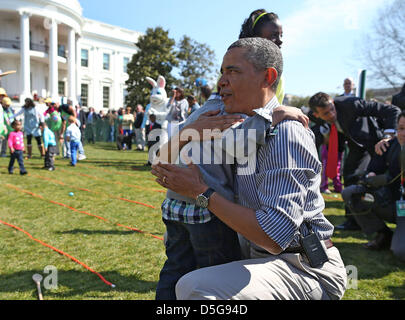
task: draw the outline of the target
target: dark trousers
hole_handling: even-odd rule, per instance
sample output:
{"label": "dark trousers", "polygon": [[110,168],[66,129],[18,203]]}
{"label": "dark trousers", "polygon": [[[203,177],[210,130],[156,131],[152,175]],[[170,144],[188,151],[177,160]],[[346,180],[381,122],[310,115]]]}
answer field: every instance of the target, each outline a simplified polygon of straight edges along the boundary
{"label": "dark trousers", "polygon": [[11,154],[8,169],[9,173],[13,173],[14,167],[14,163],[16,159],[17,161],[20,169],[20,173],[25,173],[26,171],[25,167],[24,166],[23,155],[23,151],[21,150],[15,150],[14,153]]}
{"label": "dark trousers", "polygon": [[87,139],[89,143],[95,143],[96,135],[96,124],[91,123],[87,123],[86,128],[88,136],[88,139]]}
{"label": "dark trousers", "polygon": [[156,300],[176,300],[175,287],[176,283],[181,277],[189,272],[199,268],[217,265],[239,260],[241,259],[241,251],[237,235],[238,234],[214,216],[213,219],[206,223],[194,224],[188,224],[176,221],[162,219],[166,225],[167,231],[166,251],[167,259],[160,273],[160,277],[156,291]]}
{"label": "dark trousers", "polygon": [[[360,227],[365,234],[370,235],[375,232],[381,232],[388,229],[385,223],[385,221],[392,223],[396,223],[396,201],[392,201],[392,202],[384,206],[377,201],[374,204],[370,212],[366,213],[362,212],[358,213],[356,212],[352,212],[353,216]],[[343,190],[342,194],[343,200],[347,203],[354,200],[351,199],[356,195],[361,194],[367,192],[367,188],[361,185],[351,185]]]}
{"label": "dark trousers", "polygon": [[54,156],[56,155],[57,151],[57,147],[56,145],[54,146],[49,145],[46,151],[45,156],[45,168],[54,168]]}
{"label": "dark trousers", "polygon": [[[360,175],[365,173],[368,165],[371,159],[371,157],[368,151],[353,144],[349,144],[349,152],[343,167],[343,171],[344,185],[345,188],[352,185],[356,184]],[[345,207],[345,215],[348,220],[356,221],[352,215],[351,216],[350,210],[346,205]]]}

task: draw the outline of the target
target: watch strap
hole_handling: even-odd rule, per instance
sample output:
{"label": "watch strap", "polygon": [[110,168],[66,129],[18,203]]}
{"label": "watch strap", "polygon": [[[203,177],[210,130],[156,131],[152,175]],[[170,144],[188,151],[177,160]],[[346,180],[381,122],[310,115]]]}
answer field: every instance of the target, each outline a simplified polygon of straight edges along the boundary
{"label": "watch strap", "polygon": [[209,187],[202,195],[206,197],[208,199],[209,199],[211,195],[215,192],[215,190]]}

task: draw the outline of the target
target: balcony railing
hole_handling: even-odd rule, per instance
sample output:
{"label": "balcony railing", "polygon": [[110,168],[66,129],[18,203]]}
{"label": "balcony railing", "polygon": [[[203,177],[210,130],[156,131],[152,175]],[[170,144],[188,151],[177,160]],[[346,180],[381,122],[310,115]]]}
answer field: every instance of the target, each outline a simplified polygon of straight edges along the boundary
{"label": "balcony railing", "polygon": [[1,48],[16,49],[20,49],[20,41],[16,40],[6,40],[0,39],[0,46]]}
{"label": "balcony railing", "polygon": [[[21,44],[19,40],[8,40],[0,39],[0,48],[15,49],[19,50],[21,48]],[[39,44],[30,42],[30,50],[37,51],[45,53],[49,53],[49,46],[47,45]],[[58,46],[58,56],[66,58],[66,49],[65,51],[63,44],[62,46]]]}
{"label": "balcony railing", "polygon": [[30,46],[30,50],[37,51],[45,53],[48,53],[49,51],[49,46],[41,44],[33,43],[31,41]]}

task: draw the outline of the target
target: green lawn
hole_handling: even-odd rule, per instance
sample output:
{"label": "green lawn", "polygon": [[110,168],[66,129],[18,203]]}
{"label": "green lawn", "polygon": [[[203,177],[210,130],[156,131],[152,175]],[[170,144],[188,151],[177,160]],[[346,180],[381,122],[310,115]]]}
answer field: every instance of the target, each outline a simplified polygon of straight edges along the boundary
{"label": "green lawn", "polygon": [[[110,142],[85,146],[87,159],[80,162],[77,167],[70,167],[65,159],[56,159],[56,171],[50,172],[41,169],[43,161],[35,149],[33,159],[25,161],[29,176],[19,176],[17,167],[13,176],[7,173],[8,158],[0,158],[0,220],[25,230],[34,238],[63,251],[88,266],[117,287],[112,288],[103,282],[98,276],[72,260],[31,239],[27,234],[0,223],[0,300],[25,299],[37,299],[36,288],[32,279],[32,274],[39,273],[45,277],[44,268],[48,266],[56,266],[58,287],[54,289],[42,289],[45,300],[62,299],[153,299],[159,273],[165,259],[163,242],[164,226],[161,221],[160,206],[165,194],[149,172],[149,167],[145,166],[148,153],[131,151],[119,152]],[[332,240],[340,250],[346,265],[354,266],[358,274],[357,289],[348,289],[344,299],[405,299],[405,264],[400,262],[389,252],[368,252],[360,245],[368,240],[359,232],[336,232]],[[344,220],[343,206],[340,196],[332,195],[326,198],[327,203],[326,216],[335,226]]]}

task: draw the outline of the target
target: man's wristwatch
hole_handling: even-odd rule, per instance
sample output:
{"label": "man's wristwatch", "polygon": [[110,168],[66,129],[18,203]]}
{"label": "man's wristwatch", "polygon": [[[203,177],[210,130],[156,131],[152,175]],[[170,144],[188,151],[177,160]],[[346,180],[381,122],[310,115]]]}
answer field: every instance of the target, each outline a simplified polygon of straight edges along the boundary
{"label": "man's wristwatch", "polygon": [[198,195],[196,199],[196,205],[202,208],[207,208],[209,204],[209,199],[211,195],[215,192],[215,190],[211,188],[208,188],[205,192]]}

